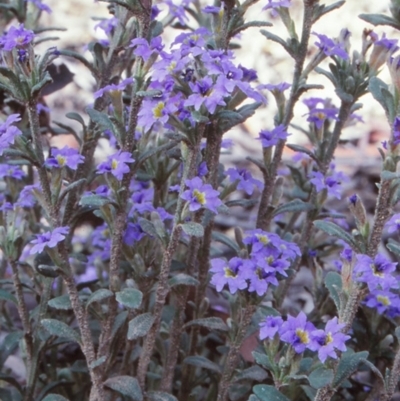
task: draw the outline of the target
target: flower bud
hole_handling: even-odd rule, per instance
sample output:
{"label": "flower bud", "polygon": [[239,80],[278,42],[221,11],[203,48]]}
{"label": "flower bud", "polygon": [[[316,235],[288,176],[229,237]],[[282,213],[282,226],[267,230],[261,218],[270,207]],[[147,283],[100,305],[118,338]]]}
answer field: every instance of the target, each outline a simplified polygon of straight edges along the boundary
{"label": "flower bud", "polygon": [[399,48],[397,45],[397,40],[391,40],[386,38],[384,33],[381,39],[374,42],[373,49],[368,62],[370,68],[373,72],[377,72],[378,70],[395,51]]}
{"label": "flower bud", "polygon": [[399,55],[395,57],[390,57],[387,62],[392,81],[393,84],[395,88],[399,93],[400,91],[400,55]]}

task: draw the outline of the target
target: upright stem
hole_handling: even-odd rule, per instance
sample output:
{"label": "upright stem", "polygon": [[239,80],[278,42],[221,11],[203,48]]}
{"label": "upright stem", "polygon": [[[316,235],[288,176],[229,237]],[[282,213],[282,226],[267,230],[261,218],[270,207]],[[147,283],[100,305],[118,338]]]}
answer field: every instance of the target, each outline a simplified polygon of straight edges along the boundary
{"label": "upright stem", "polygon": [[[300,85],[300,79],[307,54],[309,38],[311,32],[313,13],[313,8],[314,0],[304,0],[303,26],[301,39],[298,52],[295,59],[295,66],[293,79],[290,96],[286,105],[285,112],[282,124],[287,128],[292,120],[294,107],[302,92],[299,87]],[[275,148],[273,159],[267,171],[264,175],[264,188],[261,196],[261,200],[257,220],[257,227],[264,230],[268,229],[272,216],[268,214],[270,198],[274,190],[278,167],[281,161],[284,147],[287,140],[280,140]]]}

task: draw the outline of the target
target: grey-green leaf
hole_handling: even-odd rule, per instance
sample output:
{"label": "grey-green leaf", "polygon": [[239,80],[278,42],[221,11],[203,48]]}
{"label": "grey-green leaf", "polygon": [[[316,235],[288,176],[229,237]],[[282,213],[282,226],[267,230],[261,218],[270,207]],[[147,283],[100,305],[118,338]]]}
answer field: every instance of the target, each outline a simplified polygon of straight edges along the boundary
{"label": "grey-green leaf", "polygon": [[147,398],[151,401],[178,401],[176,397],[172,395],[165,392],[157,391],[151,391],[147,393]]}
{"label": "grey-green leaf", "polygon": [[99,208],[107,204],[112,203],[109,199],[103,196],[97,195],[86,195],[81,198],[79,204],[83,206],[88,206],[94,208]]}
{"label": "grey-green leaf", "polygon": [[109,388],[132,400],[137,401],[143,401],[143,395],[138,382],[137,379],[129,376],[117,376],[107,379],[104,383],[104,385]]}
{"label": "grey-green leaf", "polygon": [[340,386],[340,384],[348,378],[351,374],[357,370],[358,366],[363,360],[367,358],[369,354],[368,351],[364,351],[356,353],[348,354],[344,354],[340,360],[332,386],[336,388]]}
{"label": "grey-green leaf", "polygon": [[183,362],[183,363],[191,365],[213,371],[217,373],[221,373],[221,369],[217,364],[202,356],[190,356],[186,358],[185,358]]}
{"label": "grey-green leaf", "polygon": [[240,249],[237,243],[227,236],[221,233],[214,231],[212,233],[212,238],[216,241],[220,242],[226,245],[236,252],[239,253],[240,251]]}
{"label": "grey-green leaf", "polygon": [[49,300],[48,305],[53,308],[61,310],[68,310],[72,309],[72,306],[70,300],[69,295],[63,295]]}
{"label": "grey-green leaf", "polygon": [[42,326],[52,335],[59,337],[65,338],[71,341],[80,343],[80,337],[78,333],[72,328],[65,323],[55,319],[43,319],[41,322]]}
{"label": "grey-green leaf", "polygon": [[190,236],[199,237],[201,237],[200,238],[204,236],[204,229],[202,225],[198,223],[193,222],[189,222],[189,223],[182,224],[182,228],[185,233]]}
{"label": "grey-green leaf", "polygon": [[1,289],[0,290],[0,300],[9,301],[15,304],[17,304],[17,300],[14,295],[13,295],[9,292],[5,290]]}
{"label": "grey-green leaf", "polygon": [[397,256],[400,256],[400,243],[397,243],[399,242],[392,240],[394,239],[389,239],[389,241],[386,245],[387,248]]}
{"label": "grey-green leaf", "polygon": [[330,294],[330,296],[334,302],[338,311],[341,309],[340,295],[340,291],[342,288],[342,280],[340,275],[336,272],[328,272],[325,279],[325,285],[327,288]]}
{"label": "grey-green leaf", "polygon": [[235,381],[244,380],[254,380],[260,382],[264,381],[268,377],[268,373],[263,369],[257,365],[255,365],[242,371],[235,377]]}
{"label": "grey-green leaf", "polygon": [[142,301],[143,297],[143,296],[142,292],[136,289],[130,288],[126,288],[121,291],[116,293],[116,300],[120,303],[129,308],[135,309],[139,307]]}
{"label": "grey-green leaf", "polygon": [[110,131],[114,132],[114,127],[109,117],[105,114],[91,108],[86,108],[86,113],[90,116],[91,120],[97,124],[100,128],[103,131],[108,130],[112,130]]}
{"label": "grey-green leaf", "polygon": [[276,208],[273,213],[273,217],[283,213],[288,212],[299,212],[312,210],[314,207],[312,204],[304,202],[299,199],[295,199],[291,201],[281,205]]}
{"label": "grey-green leaf", "polygon": [[175,286],[181,285],[190,286],[197,286],[200,282],[195,278],[187,274],[183,273],[179,273],[171,277],[168,281],[168,283],[171,288]]}
{"label": "grey-green leaf", "polygon": [[310,384],[313,388],[318,389],[323,387],[331,383],[333,379],[334,375],[333,371],[332,369],[328,369],[322,366],[313,371],[309,376],[308,379]]}
{"label": "grey-green leaf", "polygon": [[328,221],[320,220],[316,220],[315,222],[314,220],[314,225],[319,229],[325,232],[330,235],[334,236],[343,240],[354,248],[358,248],[357,245],[351,235],[349,234],[343,229],[336,224]]}
{"label": "grey-green leaf", "polygon": [[158,234],[156,229],[154,225],[151,221],[144,218],[139,218],[138,222],[143,231],[149,235],[153,237],[158,238]]}
{"label": "grey-green leaf", "polygon": [[69,401],[68,399],[58,394],[48,394],[47,396],[42,399],[42,401]]}
{"label": "grey-green leaf", "polygon": [[146,313],[137,316],[130,321],[129,323],[127,337],[129,340],[133,340],[137,338],[145,336],[148,332],[153,324],[154,320],[154,316],[150,313]]}
{"label": "grey-green leaf", "polygon": [[253,351],[252,354],[257,364],[258,364],[264,367],[269,370],[272,370],[273,366],[271,361],[269,357],[265,354],[255,351]]}
{"label": "grey-green leaf", "polygon": [[290,401],[289,399],[280,392],[273,386],[269,385],[259,384],[261,385],[256,385],[253,387],[253,391],[256,396],[262,401]]}
{"label": "grey-green leaf", "polygon": [[100,289],[91,294],[87,301],[86,306],[87,309],[91,304],[95,302],[99,302],[103,300],[112,296],[113,294],[114,293],[107,289]]}
{"label": "grey-green leaf", "polygon": [[359,18],[376,26],[381,25],[391,26],[392,27],[398,30],[400,29],[400,24],[394,19],[388,16],[381,14],[361,14],[360,13]]}
{"label": "grey-green leaf", "polygon": [[226,324],[221,318],[217,317],[208,317],[206,318],[202,318],[190,321],[184,325],[184,328],[192,326],[199,326],[204,327],[210,330],[216,330],[225,331],[225,332],[229,331],[229,327]]}

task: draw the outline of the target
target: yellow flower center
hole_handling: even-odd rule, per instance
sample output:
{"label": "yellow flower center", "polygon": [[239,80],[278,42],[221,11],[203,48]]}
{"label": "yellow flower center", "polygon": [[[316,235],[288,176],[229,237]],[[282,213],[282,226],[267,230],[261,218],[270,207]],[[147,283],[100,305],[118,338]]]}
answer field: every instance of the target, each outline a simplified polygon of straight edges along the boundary
{"label": "yellow flower center", "polygon": [[325,342],[326,345],[331,343],[332,341],[333,343],[333,338],[331,333],[329,332],[327,335],[326,333]]}
{"label": "yellow flower center", "polygon": [[228,267],[224,267],[225,277],[236,278],[236,274]]}
{"label": "yellow flower center", "polygon": [[319,112],[314,115],[320,120],[324,120],[326,118],[326,114],[323,112]]}
{"label": "yellow flower center", "polygon": [[309,342],[309,336],[307,332],[301,329],[297,329],[296,331],[296,335],[297,335],[301,343],[306,344],[310,343]]}
{"label": "yellow flower center", "polygon": [[168,67],[169,68],[167,68],[169,72],[172,72],[175,68],[177,64],[176,61],[172,61]]}
{"label": "yellow flower center", "polygon": [[114,170],[118,167],[118,163],[119,164],[117,160],[113,159],[111,164],[111,168]]}
{"label": "yellow flower center", "polygon": [[378,294],[377,299],[382,305],[387,306],[391,304],[390,299],[388,297],[380,295],[379,296]]}
{"label": "yellow flower center", "polygon": [[200,190],[195,189],[193,192],[193,194],[197,200],[201,205],[204,205],[206,202],[206,198],[205,193],[198,191]]}
{"label": "yellow flower center", "polygon": [[269,239],[266,235],[256,234],[257,239],[263,244],[266,245],[270,242]]}
{"label": "yellow flower center", "polygon": [[61,155],[57,155],[56,158],[60,166],[65,166],[66,162],[66,158],[65,157]]}
{"label": "yellow flower center", "polygon": [[163,113],[162,113],[165,107],[165,103],[163,102],[159,102],[153,109],[153,116],[156,118],[161,118],[163,115]]}

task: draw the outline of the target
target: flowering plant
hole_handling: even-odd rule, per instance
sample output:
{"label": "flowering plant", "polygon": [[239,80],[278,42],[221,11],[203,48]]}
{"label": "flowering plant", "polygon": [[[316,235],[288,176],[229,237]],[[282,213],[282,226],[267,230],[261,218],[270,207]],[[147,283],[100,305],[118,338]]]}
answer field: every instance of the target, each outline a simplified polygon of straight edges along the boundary
{"label": "flowering plant", "polygon": [[[374,400],[389,401],[400,388],[400,291],[397,267],[400,254],[399,230],[400,58],[397,40],[365,28],[360,49],[350,52],[350,32],[344,27],[336,39],[315,31],[315,24],[344,5],[345,0],[326,5],[317,0],[299,0],[304,15],[300,34],[293,0],[199,1],[107,0],[111,17],[100,20],[95,27],[107,37],[87,44],[85,53],[54,47],[41,50],[49,39],[44,33],[58,28],[42,27],[41,14],[53,11],[43,0],[7,0],[0,2],[0,118],[0,396],[0,400],[49,401],[78,400],[193,401],[283,401]],[[346,175],[336,155],[346,128],[362,120],[356,113],[362,106],[359,100],[369,92],[384,110],[391,133],[376,152],[381,156],[377,196],[367,198],[348,189],[355,179]],[[282,48],[295,66],[288,82],[265,82],[237,52],[243,32],[251,30]],[[66,61],[72,59],[82,64],[93,76],[92,103],[83,110],[67,105],[66,123],[49,122],[46,97],[73,82]],[[267,106],[277,114],[249,140],[260,150],[239,162],[226,157],[230,134]],[[362,21],[400,30],[400,0],[389,0],[391,15],[361,14]],[[313,82],[318,73],[335,90],[335,100],[322,97],[323,87]],[[273,31],[279,22],[287,29],[283,38]],[[68,137],[68,144],[53,141],[60,132]],[[248,17],[259,6],[260,21]],[[301,132],[308,143],[294,143]],[[387,80],[377,77],[388,66]],[[63,69],[65,82],[53,71]],[[286,157],[286,149],[296,152],[292,158]],[[266,105],[271,94],[276,105]]]}

